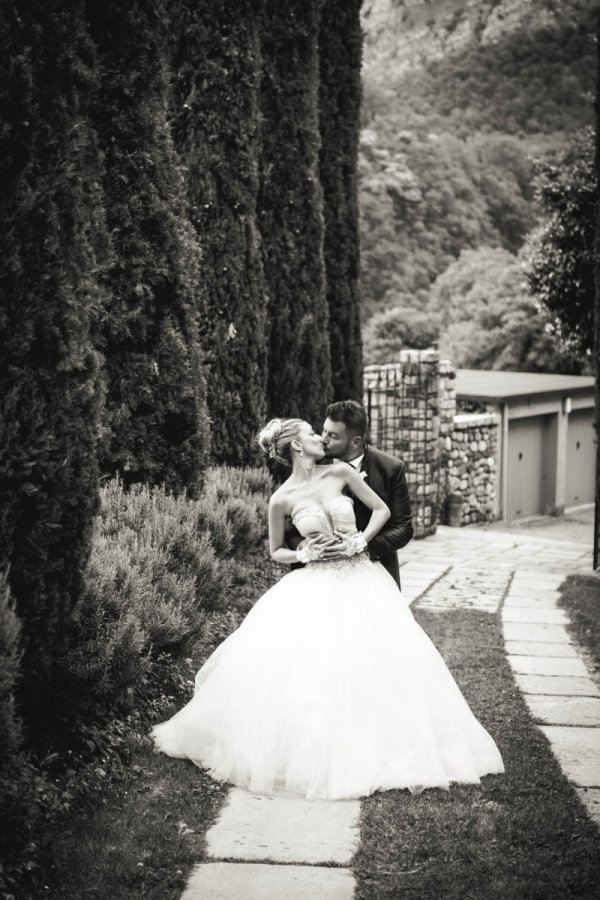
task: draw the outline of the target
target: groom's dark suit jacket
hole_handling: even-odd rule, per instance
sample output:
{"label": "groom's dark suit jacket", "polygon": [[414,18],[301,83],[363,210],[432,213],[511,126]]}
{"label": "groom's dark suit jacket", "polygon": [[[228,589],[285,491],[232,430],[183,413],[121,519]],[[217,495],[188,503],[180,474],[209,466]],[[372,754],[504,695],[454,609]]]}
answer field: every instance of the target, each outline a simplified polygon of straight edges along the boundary
{"label": "groom's dark suit jacket", "polygon": [[[388,454],[367,446],[359,471],[366,473],[365,481],[390,508],[391,516],[379,533],[369,542],[368,549],[371,559],[380,562],[392,576],[400,588],[399,566],[396,552],[407,544],[413,535],[411,508],[404,463],[400,460]],[[355,497],[354,507],[358,530],[364,530],[370,518],[371,510]],[[301,537],[292,524],[286,531],[286,543],[293,548],[297,547]],[[294,564],[292,568],[298,567],[302,564]]]}

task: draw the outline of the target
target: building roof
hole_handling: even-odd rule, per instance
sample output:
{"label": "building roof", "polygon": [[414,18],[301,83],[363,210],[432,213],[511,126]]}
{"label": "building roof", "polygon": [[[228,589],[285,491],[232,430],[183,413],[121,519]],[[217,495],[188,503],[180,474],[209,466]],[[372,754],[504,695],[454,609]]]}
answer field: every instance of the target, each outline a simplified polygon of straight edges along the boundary
{"label": "building roof", "polygon": [[579,376],[520,372],[460,369],[456,370],[456,398],[493,402],[505,402],[510,399],[525,398],[544,395],[567,395],[577,393],[587,393],[594,390],[594,378],[590,376]]}

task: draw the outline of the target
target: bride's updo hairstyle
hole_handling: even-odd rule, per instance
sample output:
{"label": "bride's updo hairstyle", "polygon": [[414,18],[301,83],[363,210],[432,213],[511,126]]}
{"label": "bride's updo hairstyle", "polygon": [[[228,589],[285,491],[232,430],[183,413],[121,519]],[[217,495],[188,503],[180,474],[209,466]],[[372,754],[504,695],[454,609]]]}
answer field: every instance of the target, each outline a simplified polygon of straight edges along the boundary
{"label": "bride's updo hairstyle", "polygon": [[301,426],[305,424],[304,420],[296,418],[283,419],[277,418],[269,421],[261,430],[258,435],[258,442],[263,451],[274,461],[286,466],[292,466],[292,458],[291,443],[299,433]]}

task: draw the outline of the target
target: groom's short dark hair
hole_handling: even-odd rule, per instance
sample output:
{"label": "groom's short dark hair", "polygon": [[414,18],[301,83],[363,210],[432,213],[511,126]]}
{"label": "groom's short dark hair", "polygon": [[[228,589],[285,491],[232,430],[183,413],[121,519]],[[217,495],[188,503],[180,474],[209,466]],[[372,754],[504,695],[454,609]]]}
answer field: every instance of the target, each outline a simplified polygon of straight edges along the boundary
{"label": "groom's short dark hair", "polygon": [[336,422],[343,422],[348,431],[351,431],[363,438],[366,438],[368,426],[368,419],[366,411],[360,403],[352,400],[345,400],[332,403],[327,407],[326,416]]}

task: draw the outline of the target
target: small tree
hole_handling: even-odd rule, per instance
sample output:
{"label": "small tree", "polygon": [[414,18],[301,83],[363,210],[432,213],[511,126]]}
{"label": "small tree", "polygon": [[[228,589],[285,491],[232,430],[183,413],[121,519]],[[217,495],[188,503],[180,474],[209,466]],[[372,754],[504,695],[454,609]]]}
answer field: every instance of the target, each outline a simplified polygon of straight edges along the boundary
{"label": "small tree", "polygon": [[598,204],[596,175],[594,169],[593,135],[591,129],[585,129],[556,163],[538,163],[536,181],[537,195],[547,215],[546,221],[531,239],[528,251],[529,258],[527,274],[530,289],[544,304],[566,338],[573,338],[586,353],[591,353],[593,346],[594,272],[594,243]]}
{"label": "small tree", "polygon": [[302,416],[316,424],[320,422],[331,393],[328,317],[323,250],[323,203],[319,172],[319,65],[318,42],[321,0],[282,0],[266,4],[262,34],[263,74],[261,97],[261,181],[258,202],[259,220],[270,323],[270,349],[268,389],[268,413],[274,415]]}
{"label": "small tree", "polygon": [[324,255],[326,271],[333,395],[337,398],[362,399],[362,356],[358,283],[359,267],[359,249],[357,185],[357,167],[361,86],[360,72],[362,48],[360,13],[361,0],[329,0],[323,7],[319,37],[320,83],[320,130],[321,134],[320,171],[324,202]]}
{"label": "small tree", "polygon": [[102,80],[91,110],[105,158],[105,187],[108,223],[114,246],[114,263],[109,274],[110,299],[104,311],[101,335],[107,385],[106,408],[101,454],[102,471],[108,474],[119,473],[125,482],[163,483],[173,491],[187,490],[192,496],[198,491],[207,454],[209,433],[198,325],[202,314],[199,269],[200,248],[187,218],[183,179],[167,121],[168,77],[165,60],[166,24],[161,0],[115,0],[108,5],[98,0],[90,0],[88,6],[92,36],[96,44]]}

